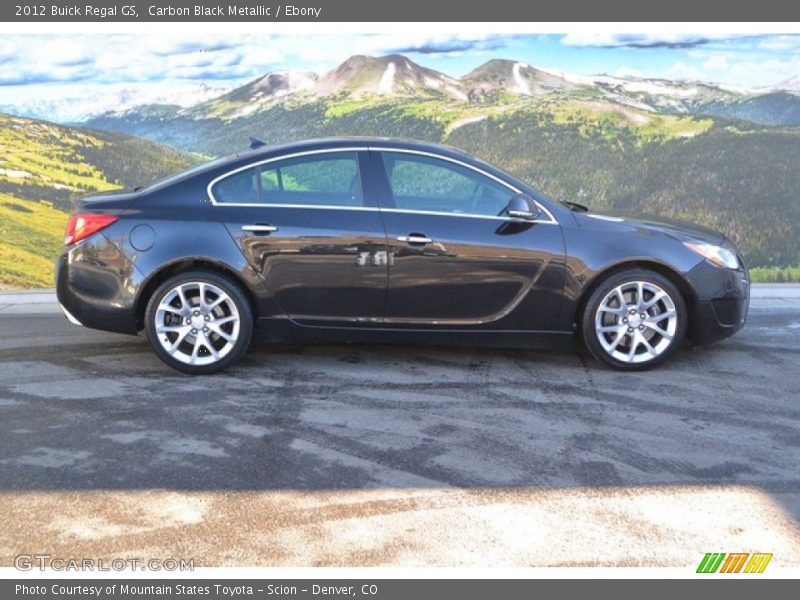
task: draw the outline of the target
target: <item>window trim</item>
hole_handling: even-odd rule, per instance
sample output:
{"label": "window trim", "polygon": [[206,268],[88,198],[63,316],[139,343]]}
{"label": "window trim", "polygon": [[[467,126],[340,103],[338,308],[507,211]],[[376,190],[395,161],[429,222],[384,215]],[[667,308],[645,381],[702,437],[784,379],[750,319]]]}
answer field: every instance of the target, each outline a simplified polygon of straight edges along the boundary
{"label": "window trim", "polygon": [[[511,217],[483,215],[479,214],[390,208],[375,206],[354,206],[260,203],[217,202],[212,191],[213,186],[220,181],[241,171],[282,160],[312,155],[339,152],[397,152],[425,156],[459,165],[495,181],[516,193],[522,193],[521,190],[500,178],[478,167],[457,159],[427,151],[407,148],[389,147],[360,146],[356,147],[341,147],[310,150],[277,156],[247,164],[219,175],[210,181],[206,189],[210,202],[215,206],[312,209],[331,210],[348,210],[444,216],[467,218],[475,218],[513,222],[548,224],[559,224],[551,211],[537,200],[533,199],[538,208],[547,215],[548,219],[525,220]],[[359,163],[359,176],[363,188],[364,176]]]}

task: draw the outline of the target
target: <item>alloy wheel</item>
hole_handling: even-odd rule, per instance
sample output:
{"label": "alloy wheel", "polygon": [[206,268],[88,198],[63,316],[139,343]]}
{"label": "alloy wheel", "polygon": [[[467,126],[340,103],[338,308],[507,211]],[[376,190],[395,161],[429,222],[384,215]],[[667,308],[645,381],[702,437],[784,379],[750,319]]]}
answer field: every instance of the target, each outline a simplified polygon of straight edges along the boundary
{"label": "alloy wheel", "polygon": [[600,345],[609,356],[624,363],[637,364],[649,362],[662,355],[673,344],[678,328],[678,312],[673,298],[659,285],[646,281],[630,281],[618,285],[605,295],[597,308],[594,320],[596,337]]}
{"label": "alloy wheel", "polygon": [[229,354],[236,344],[240,334],[240,316],[236,304],[230,296],[220,288],[208,282],[194,281],[179,284],[167,291],[162,298],[155,311],[155,330],[160,345],[172,358],[186,365],[199,366],[215,364]]}

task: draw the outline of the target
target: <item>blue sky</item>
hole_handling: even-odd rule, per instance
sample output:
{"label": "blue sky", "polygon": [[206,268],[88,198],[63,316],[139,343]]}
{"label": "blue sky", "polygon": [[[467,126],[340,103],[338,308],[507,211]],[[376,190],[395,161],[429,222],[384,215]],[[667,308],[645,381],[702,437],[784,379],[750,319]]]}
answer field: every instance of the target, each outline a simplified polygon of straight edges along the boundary
{"label": "blue sky", "polygon": [[61,101],[135,89],[141,96],[175,93],[201,82],[219,88],[237,85],[274,69],[327,70],[353,54],[403,53],[419,63],[458,77],[491,58],[507,58],[580,75],[604,74],[701,80],[739,87],[769,86],[800,74],[800,35],[658,34],[587,33],[516,35],[437,34],[406,32],[370,34],[271,35],[223,31],[210,42],[207,35],[172,37],[135,34],[86,35],[3,35],[0,39],[0,106],[7,107],[57,99]]}

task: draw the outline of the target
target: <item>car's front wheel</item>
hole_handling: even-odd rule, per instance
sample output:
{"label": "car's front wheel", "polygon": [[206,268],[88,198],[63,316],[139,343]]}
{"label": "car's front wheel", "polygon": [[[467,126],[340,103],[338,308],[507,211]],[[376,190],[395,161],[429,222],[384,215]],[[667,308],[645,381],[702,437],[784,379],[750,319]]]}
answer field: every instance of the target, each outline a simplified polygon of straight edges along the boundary
{"label": "car's front wheel", "polygon": [[687,324],[687,311],[685,302],[679,290],[669,279],[655,272],[637,269],[623,272],[613,275],[601,283],[587,301],[582,321],[582,331],[585,344],[592,355],[605,364],[620,370],[644,370],[662,363],[678,349],[685,335]]}
{"label": "car's front wheel", "polygon": [[145,327],[148,339],[156,355],[168,365],[182,372],[192,374],[208,374],[222,370],[241,357],[249,345],[253,328],[253,317],[249,302],[240,288],[224,277],[212,273],[198,272],[185,272],[172,277],[161,284],[154,292],[149,300],[145,316]]}

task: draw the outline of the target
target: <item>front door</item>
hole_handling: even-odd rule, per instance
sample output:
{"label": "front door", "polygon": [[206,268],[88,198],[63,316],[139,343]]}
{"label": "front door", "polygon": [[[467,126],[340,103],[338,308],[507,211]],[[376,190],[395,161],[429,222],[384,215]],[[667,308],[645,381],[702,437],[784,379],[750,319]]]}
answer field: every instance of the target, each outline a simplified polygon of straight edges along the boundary
{"label": "front door", "polygon": [[534,222],[521,222],[505,215],[506,204],[518,192],[498,180],[463,163],[412,152],[375,150],[371,159],[379,181],[383,180],[379,197],[392,260],[389,269],[386,323],[401,326],[450,327],[538,330],[550,330],[558,315],[563,283],[564,242],[559,225],[546,213]]}
{"label": "front door", "polygon": [[330,151],[272,160],[244,168],[218,180],[211,188],[215,207],[233,238],[237,241],[252,267],[260,273],[278,305],[295,321],[316,324],[353,325],[383,321],[388,269],[385,232],[378,209],[365,195],[360,172],[366,154],[353,151]]}

